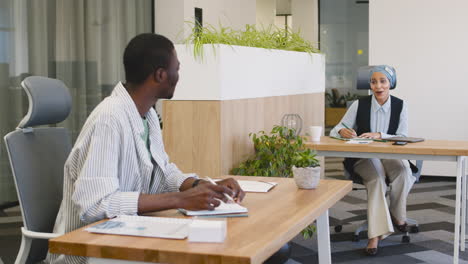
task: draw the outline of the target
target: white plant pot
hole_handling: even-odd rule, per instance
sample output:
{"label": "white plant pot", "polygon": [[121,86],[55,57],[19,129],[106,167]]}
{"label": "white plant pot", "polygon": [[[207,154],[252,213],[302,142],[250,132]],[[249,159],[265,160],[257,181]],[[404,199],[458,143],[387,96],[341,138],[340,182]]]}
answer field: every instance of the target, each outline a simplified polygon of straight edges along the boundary
{"label": "white plant pot", "polygon": [[298,188],[305,189],[314,189],[319,185],[320,179],[320,173],[321,169],[319,166],[315,167],[298,168],[294,166],[292,168],[294,179]]}

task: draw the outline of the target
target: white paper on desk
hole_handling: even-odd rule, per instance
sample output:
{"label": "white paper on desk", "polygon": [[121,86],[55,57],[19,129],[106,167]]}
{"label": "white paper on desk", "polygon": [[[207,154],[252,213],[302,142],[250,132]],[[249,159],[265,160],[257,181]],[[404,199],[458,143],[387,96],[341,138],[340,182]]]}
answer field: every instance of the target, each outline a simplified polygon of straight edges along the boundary
{"label": "white paper on desk", "polygon": [[[268,192],[271,188],[275,187],[278,183],[274,182],[263,181],[249,180],[237,180],[237,181],[241,188],[244,192],[259,192],[264,193]],[[214,181],[220,181],[223,179],[216,179]]]}
{"label": "white paper on desk", "polygon": [[355,140],[351,139],[351,140],[344,142],[347,144],[370,144],[370,143],[374,141],[372,139],[366,140],[361,139],[357,140]]}
{"label": "white paper on desk", "polygon": [[183,209],[179,209],[181,212],[188,216],[210,215],[220,215],[224,214],[243,213],[247,213],[248,209],[236,203],[225,203],[221,201],[221,204],[213,210],[206,210],[194,211]]}
{"label": "white paper on desk", "polygon": [[275,187],[278,183],[274,182],[267,182],[251,180],[237,180],[241,188],[244,192],[260,192],[264,193],[268,192],[271,188]]}
{"label": "white paper on desk", "polygon": [[136,236],[153,237],[177,239],[184,239],[188,236],[190,223],[194,220],[190,219],[176,218],[160,217],[138,216],[132,216],[122,215],[105,222],[100,223],[91,227],[86,228],[85,230],[92,233],[111,234]]}

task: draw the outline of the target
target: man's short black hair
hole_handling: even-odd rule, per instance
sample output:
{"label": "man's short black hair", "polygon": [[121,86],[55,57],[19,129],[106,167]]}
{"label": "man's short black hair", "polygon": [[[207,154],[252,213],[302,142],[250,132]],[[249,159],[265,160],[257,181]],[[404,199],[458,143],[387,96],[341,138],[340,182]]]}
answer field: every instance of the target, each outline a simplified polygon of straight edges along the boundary
{"label": "man's short black hair", "polygon": [[126,81],[127,82],[135,84],[142,84],[147,78],[147,77],[159,68],[168,69],[170,61],[173,55],[174,47],[173,43],[168,39],[161,35],[150,33],[145,33],[138,35],[131,40],[130,41],[125,49],[123,59]]}

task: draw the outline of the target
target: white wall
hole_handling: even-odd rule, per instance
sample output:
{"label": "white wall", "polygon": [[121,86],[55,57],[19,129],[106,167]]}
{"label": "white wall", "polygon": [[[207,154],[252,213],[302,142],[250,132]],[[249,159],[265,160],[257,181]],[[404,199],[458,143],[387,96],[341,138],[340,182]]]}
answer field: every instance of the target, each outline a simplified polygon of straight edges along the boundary
{"label": "white wall", "polygon": [[194,7],[198,7],[203,9],[203,22],[205,26],[207,23],[217,27],[220,23],[224,26],[228,26],[234,29],[244,29],[246,24],[250,24],[254,25],[256,22],[256,1],[252,0],[192,0]]}
{"label": "white wall", "polygon": [[252,0],[163,0],[155,0],[155,32],[166,36],[176,43],[182,43],[182,40],[190,34],[190,30],[184,21],[194,21],[194,7],[203,8],[203,24],[206,25],[210,24],[216,27],[220,24],[235,29],[244,29],[246,24],[256,24],[256,1]]}
{"label": "white wall", "polygon": [[[369,61],[370,65],[379,64],[387,64],[395,66],[398,78],[398,87],[391,93],[405,100],[409,106],[409,135],[430,139],[468,140],[468,36],[466,32],[468,1],[464,0],[452,0],[442,2],[438,0],[371,0],[369,10]],[[423,166],[423,175],[441,175],[454,176],[456,172],[454,163],[440,162],[426,162]]]}
{"label": "white wall", "polygon": [[276,0],[276,13],[279,14],[283,14],[283,15],[287,14],[291,14],[291,1],[293,0]]}
{"label": "white wall", "polygon": [[274,24],[276,16],[276,1],[274,0],[256,0],[256,24],[260,29],[262,26],[266,28],[270,25]]}
{"label": "white wall", "polygon": [[295,32],[300,30],[303,38],[313,43],[318,43],[318,0],[292,0],[291,5],[292,16],[293,24],[293,31]]}
{"label": "white wall", "polygon": [[[167,37],[171,40],[176,43],[181,43],[187,33],[184,33],[184,21],[185,17],[189,15],[188,12],[190,10],[185,11],[185,0],[173,0],[169,1],[165,0],[154,0],[155,6],[155,33],[161,34]],[[194,17],[194,11],[192,11],[193,15]]]}

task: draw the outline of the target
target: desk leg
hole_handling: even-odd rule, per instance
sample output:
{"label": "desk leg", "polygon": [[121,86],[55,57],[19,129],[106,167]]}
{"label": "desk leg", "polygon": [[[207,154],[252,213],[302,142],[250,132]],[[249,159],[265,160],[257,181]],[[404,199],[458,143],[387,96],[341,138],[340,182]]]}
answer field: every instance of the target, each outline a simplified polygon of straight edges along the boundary
{"label": "desk leg", "polygon": [[457,159],[457,167],[456,190],[456,198],[455,215],[455,219],[454,242],[454,247],[453,262],[454,264],[458,264],[459,254],[460,233],[461,211],[460,213],[461,205],[461,187],[462,183],[463,175],[462,169],[463,157],[459,156]]}
{"label": "desk leg", "polygon": [[467,207],[466,209],[467,203],[467,187],[466,168],[466,157],[462,157],[462,190],[461,217],[461,251],[465,251],[466,224],[466,213]]}
{"label": "desk leg", "polygon": [[329,223],[328,210],[326,210],[322,215],[318,217],[317,222],[317,232],[318,246],[318,250],[319,264],[330,264],[331,262],[330,236],[329,227]]}

